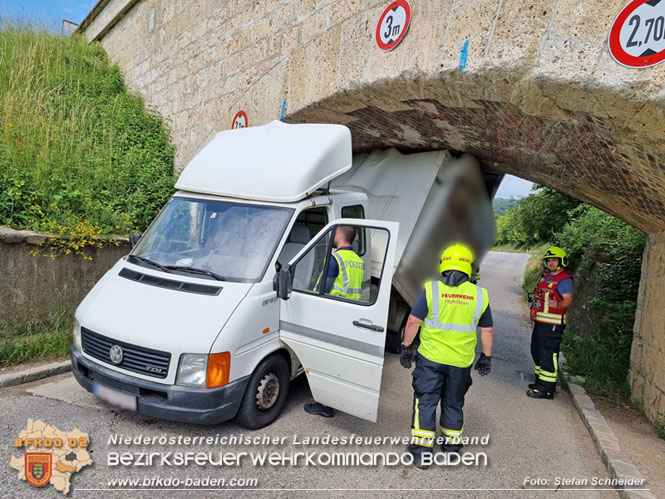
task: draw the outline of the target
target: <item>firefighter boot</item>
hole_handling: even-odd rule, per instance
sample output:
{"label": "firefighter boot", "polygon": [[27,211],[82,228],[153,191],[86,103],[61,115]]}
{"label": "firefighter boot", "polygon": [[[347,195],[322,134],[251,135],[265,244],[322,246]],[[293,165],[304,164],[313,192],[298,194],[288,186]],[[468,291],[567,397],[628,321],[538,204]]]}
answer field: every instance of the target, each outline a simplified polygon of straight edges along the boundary
{"label": "firefighter boot", "polygon": [[544,392],[540,391],[537,389],[531,389],[527,391],[527,396],[531,398],[540,399],[553,399],[553,393]]}

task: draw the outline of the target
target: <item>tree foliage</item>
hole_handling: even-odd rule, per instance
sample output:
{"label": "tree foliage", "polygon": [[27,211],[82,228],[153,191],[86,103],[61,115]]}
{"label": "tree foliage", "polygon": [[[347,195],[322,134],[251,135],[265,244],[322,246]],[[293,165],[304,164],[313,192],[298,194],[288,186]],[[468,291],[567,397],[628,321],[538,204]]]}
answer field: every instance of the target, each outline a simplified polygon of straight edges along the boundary
{"label": "tree foliage", "polygon": [[553,189],[545,187],[538,187],[536,192],[523,199],[518,206],[508,209],[503,217],[497,218],[497,244],[511,244],[521,247],[530,247],[545,241],[551,241],[561,228],[569,221],[571,212],[581,203]]}
{"label": "tree foliage", "polygon": [[504,215],[507,210],[514,207],[519,206],[522,200],[510,197],[510,199],[502,198],[494,198],[492,202],[492,206],[495,214],[498,216]]}

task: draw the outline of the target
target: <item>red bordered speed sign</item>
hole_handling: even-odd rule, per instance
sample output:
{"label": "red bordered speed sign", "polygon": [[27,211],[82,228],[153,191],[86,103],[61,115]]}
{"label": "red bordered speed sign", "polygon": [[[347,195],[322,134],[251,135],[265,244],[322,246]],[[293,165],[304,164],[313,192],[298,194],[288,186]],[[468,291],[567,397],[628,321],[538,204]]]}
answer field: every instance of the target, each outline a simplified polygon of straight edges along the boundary
{"label": "red bordered speed sign", "polygon": [[633,0],[620,13],[616,19],[609,33],[609,47],[611,55],[618,63],[631,68],[642,68],[651,66],[665,61],[665,0]]}
{"label": "red bordered speed sign", "polygon": [[248,126],[248,121],[247,114],[243,111],[241,110],[237,112],[237,113],[234,117],[232,124],[232,129],[245,128]]}
{"label": "red bordered speed sign", "polygon": [[411,9],[407,0],[394,0],[383,12],[376,27],[376,41],[380,49],[385,51],[389,51],[399,44],[405,35],[410,24],[411,16]]}

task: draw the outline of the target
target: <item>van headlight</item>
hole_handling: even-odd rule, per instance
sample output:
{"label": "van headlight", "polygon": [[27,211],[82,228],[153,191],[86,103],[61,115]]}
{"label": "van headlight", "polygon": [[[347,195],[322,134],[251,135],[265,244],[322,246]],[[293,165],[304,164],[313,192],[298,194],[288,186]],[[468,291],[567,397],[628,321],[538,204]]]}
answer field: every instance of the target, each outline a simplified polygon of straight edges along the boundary
{"label": "van headlight", "polygon": [[72,343],[77,350],[82,351],[81,332],[81,326],[79,321],[74,317],[73,326]]}
{"label": "van headlight", "polygon": [[182,354],[180,358],[176,379],[176,384],[186,386],[205,386],[207,374],[207,364],[208,354]]}

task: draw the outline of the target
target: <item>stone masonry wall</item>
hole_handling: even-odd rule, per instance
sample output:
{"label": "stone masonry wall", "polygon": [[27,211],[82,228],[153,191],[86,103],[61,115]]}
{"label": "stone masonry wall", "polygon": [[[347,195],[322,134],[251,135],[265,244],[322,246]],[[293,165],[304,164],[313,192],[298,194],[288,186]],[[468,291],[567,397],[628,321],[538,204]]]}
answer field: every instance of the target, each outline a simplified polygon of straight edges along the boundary
{"label": "stone masonry wall", "polygon": [[642,264],[642,273],[632,348],[630,379],[632,390],[632,397],[643,404],[647,416],[653,421],[660,415],[665,419],[665,293],[663,293],[663,283],[665,279],[665,233],[649,234]]}

